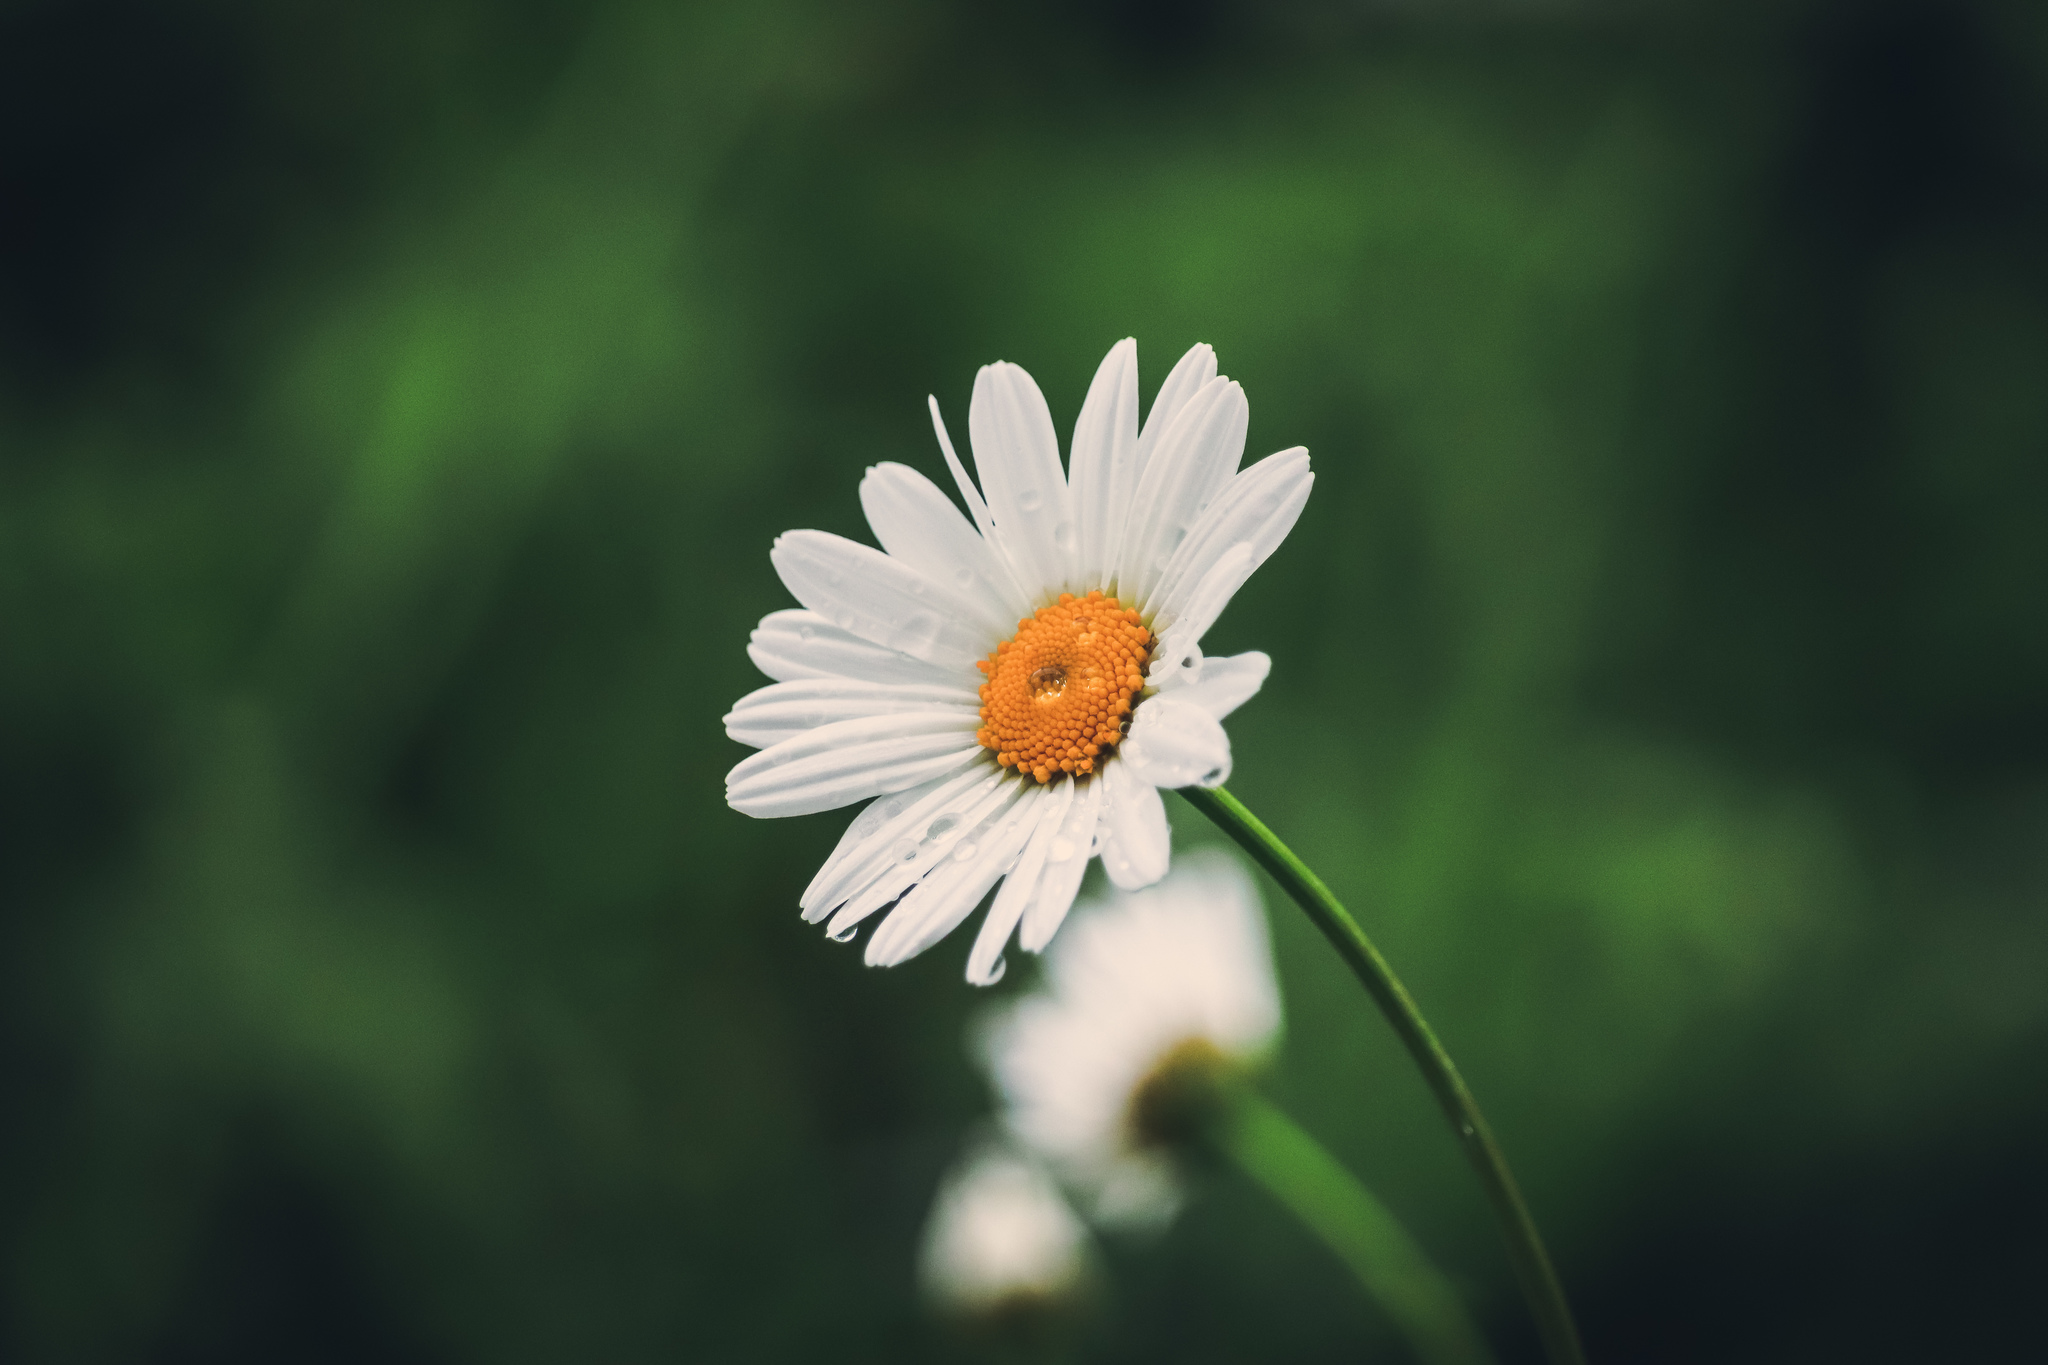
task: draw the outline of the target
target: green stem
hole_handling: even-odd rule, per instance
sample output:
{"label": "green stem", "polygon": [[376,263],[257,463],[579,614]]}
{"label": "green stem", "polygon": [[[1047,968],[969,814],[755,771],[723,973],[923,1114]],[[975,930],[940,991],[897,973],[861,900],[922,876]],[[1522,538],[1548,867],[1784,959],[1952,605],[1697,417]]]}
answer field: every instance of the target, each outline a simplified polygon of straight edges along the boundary
{"label": "green stem", "polygon": [[1584,1365],[1583,1349],[1562,1287],[1501,1150],[1459,1071],[1384,958],[1322,880],[1227,790],[1189,787],[1179,792],[1250,854],[1298,902],[1356,974],[1421,1069],[1477,1175],[1499,1223],[1521,1291],[1533,1315],[1547,1355],[1553,1365]]}
{"label": "green stem", "polygon": [[1305,1223],[1352,1270],[1368,1294],[1387,1312],[1408,1338],[1419,1360],[1435,1365],[1493,1365],[1492,1353],[1450,1286],[1380,1200],[1286,1114],[1252,1090],[1238,1085],[1230,1090],[1228,1106],[1215,1133],[1220,1146],[1248,1174]]}

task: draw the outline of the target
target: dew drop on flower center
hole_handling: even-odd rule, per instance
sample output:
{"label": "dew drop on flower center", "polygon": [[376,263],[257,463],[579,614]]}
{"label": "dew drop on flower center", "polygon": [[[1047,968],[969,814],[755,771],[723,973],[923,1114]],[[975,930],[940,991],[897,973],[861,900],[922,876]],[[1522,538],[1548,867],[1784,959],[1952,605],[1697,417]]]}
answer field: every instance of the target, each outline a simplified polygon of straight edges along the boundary
{"label": "dew drop on flower center", "polygon": [[1017,633],[977,666],[988,678],[979,690],[982,726],[976,740],[996,754],[999,763],[1046,784],[1064,775],[1090,775],[1122,738],[1136,695],[1143,687],[1153,639],[1137,611],[1124,607],[1117,598],[1093,590],[1084,597],[1067,594],[1018,623]]}

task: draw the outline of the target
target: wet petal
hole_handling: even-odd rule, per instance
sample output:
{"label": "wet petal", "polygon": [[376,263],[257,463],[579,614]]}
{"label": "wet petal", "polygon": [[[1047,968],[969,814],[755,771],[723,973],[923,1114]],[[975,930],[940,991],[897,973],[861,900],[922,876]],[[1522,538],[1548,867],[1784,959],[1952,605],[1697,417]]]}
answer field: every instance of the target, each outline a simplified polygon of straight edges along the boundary
{"label": "wet petal", "polygon": [[748,656],[763,673],[778,681],[823,677],[840,677],[880,683],[919,685],[945,682],[973,689],[976,675],[939,667],[869,641],[837,627],[818,613],[802,609],[785,609],[765,616],[750,637]]}
{"label": "wet petal", "polygon": [[1169,693],[1152,698],[1140,707],[1119,753],[1119,762],[1130,765],[1135,776],[1154,787],[1173,789],[1190,786],[1215,787],[1228,779],[1231,767],[1230,742],[1221,724],[1207,709]]}
{"label": "wet petal", "polygon": [[1106,787],[1105,837],[1101,853],[1104,868],[1114,885],[1126,890],[1142,889],[1164,876],[1171,861],[1170,829],[1158,789],[1140,779],[1128,764],[1112,760],[1102,774]]}
{"label": "wet petal", "polygon": [[1201,513],[1235,473],[1242,456],[1248,421],[1248,405],[1239,385],[1219,375],[1184,406],[1147,461],[1138,481],[1120,555],[1117,596],[1143,610],[1160,578]]}
{"label": "wet petal", "polygon": [[983,751],[974,739],[974,722],[949,711],[870,717],[823,726],[749,756],[731,770],[727,779],[727,804],[747,815],[770,817],[814,813],[914,786],[964,764]]}
{"label": "wet petal", "polygon": [[1101,589],[1109,592],[1138,471],[1138,400],[1136,342],[1127,338],[1112,348],[1099,366],[1075,426],[1070,457],[1070,485],[1080,528],[1078,591]]}
{"label": "wet petal", "polygon": [[1211,566],[1231,545],[1248,545],[1254,571],[1277,549],[1299,518],[1314,484],[1306,449],[1297,448],[1270,456],[1233,477],[1220,494],[1204,509],[1171,561],[1144,609],[1151,611],[1156,629],[1164,631],[1185,608],[1187,600]]}
{"label": "wet petal", "polygon": [[1014,364],[999,362],[979,370],[970,407],[969,432],[981,484],[1003,551],[1036,606],[1071,586],[1075,576],[1079,532],[1059,454],[1057,435],[1043,396],[1027,372]]}
{"label": "wet petal", "polygon": [[973,833],[956,845],[950,857],[902,899],[869,940],[864,957],[869,966],[894,966],[923,952],[957,927],[974,909],[996,881],[1013,867],[1035,825],[1044,788],[1021,789],[1018,799],[985,820]]}
{"label": "wet petal", "polygon": [[949,591],[906,564],[874,548],[824,531],[802,530],[785,533],[774,544],[770,559],[787,588],[804,606],[863,639],[938,666],[965,672],[992,647],[986,630],[973,624],[975,612]]}
{"label": "wet petal", "polygon": [[1026,952],[1040,952],[1047,946],[1070,910],[1089,862],[1102,815],[1106,785],[1100,778],[1081,784],[1046,852],[1046,861],[1022,918],[1017,942]]}
{"label": "wet petal", "polygon": [[1188,680],[1169,691],[1163,690],[1155,700],[1171,699],[1200,706],[1220,722],[1259,691],[1271,668],[1271,658],[1262,652],[1250,651],[1234,656],[1213,656],[1203,659],[1191,678],[1184,671],[1178,675]]}
{"label": "wet petal", "polygon": [[1004,948],[1032,898],[1045,867],[1048,850],[1057,837],[1080,784],[1070,780],[1044,790],[1049,794],[1036,801],[1032,832],[1014,869],[1006,876],[970,951],[966,972],[967,980],[974,985],[992,985],[1002,977]]}
{"label": "wet petal", "polygon": [[936,684],[886,684],[839,678],[812,678],[773,683],[741,698],[723,719],[729,738],[763,749],[818,727],[845,720],[915,711],[933,712],[952,711],[978,718],[980,708],[974,695],[961,687]]}
{"label": "wet petal", "polygon": [[977,622],[1000,638],[1019,614],[1022,604],[1013,600],[1008,577],[987,543],[940,489],[919,472],[899,463],[885,462],[869,468],[859,488],[864,514],[884,550],[956,595],[975,610]]}

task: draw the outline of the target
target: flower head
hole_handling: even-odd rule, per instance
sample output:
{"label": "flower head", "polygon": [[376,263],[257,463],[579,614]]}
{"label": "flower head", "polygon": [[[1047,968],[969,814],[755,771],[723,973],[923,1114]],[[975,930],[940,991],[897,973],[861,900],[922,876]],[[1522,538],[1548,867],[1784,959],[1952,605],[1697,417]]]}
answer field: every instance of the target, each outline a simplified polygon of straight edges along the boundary
{"label": "flower head", "polygon": [[1101,363],[1078,419],[1066,468],[1045,400],[1025,370],[1002,362],[980,369],[968,417],[979,485],[966,474],[932,399],[933,428],[971,520],[921,473],[891,462],[869,468],[859,493],[880,550],[823,531],[795,530],[777,538],[770,560],[802,608],[772,613],[753,634],[749,656],[775,682],[742,698],[724,720],[731,738],[761,749],[729,773],[726,798],[737,811],[761,817],[807,814],[871,799],[801,898],[804,917],[844,939],[875,912],[894,905],[865,948],[870,965],[894,965],[949,934],[1001,882],[967,964],[971,982],[994,982],[1013,932],[1027,951],[1041,951],[1067,914],[1089,858],[1098,854],[1118,887],[1141,888],[1166,874],[1171,848],[1160,788],[1221,784],[1232,760],[1221,720],[1258,690],[1270,666],[1264,653],[1204,659],[1199,642],[1237,590],[1293,528],[1313,483],[1306,450],[1288,449],[1240,471],[1249,410],[1240,386],[1218,374],[1212,349],[1196,345],[1170,373],[1140,428],[1135,343],[1125,339]]}
{"label": "flower head", "polygon": [[1041,1167],[1002,1144],[986,1144],[961,1161],[944,1179],[926,1227],[920,1262],[921,1279],[929,1296],[947,1310],[967,1316],[994,1317],[1012,1309],[1053,1305],[1071,1296],[1084,1279],[1088,1263],[1088,1233],[1061,1193]]}
{"label": "flower head", "polygon": [[1007,1127],[1093,1202],[1093,1213],[1108,1221],[1152,1221],[1172,1215],[1180,1199],[1171,1153],[1175,1100],[1188,1086],[1261,1060],[1280,1032],[1281,1011],[1262,906],[1248,875],[1234,859],[1216,850],[1191,854],[1157,886],[1084,907],[1046,958],[1046,989],[996,1011],[982,1039],[984,1058],[1003,1098]]}

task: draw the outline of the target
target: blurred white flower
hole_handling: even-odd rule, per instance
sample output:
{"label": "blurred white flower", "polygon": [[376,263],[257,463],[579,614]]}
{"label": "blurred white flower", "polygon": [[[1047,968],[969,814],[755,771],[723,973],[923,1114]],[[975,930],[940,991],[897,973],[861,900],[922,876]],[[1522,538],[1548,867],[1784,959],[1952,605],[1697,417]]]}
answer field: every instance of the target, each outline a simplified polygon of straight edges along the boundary
{"label": "blurred white flower", "polygon": [[1091,1214],[1108,1223],[1164,1222],[1179,1207],[1180,1190],[1171,1152],[1173,1105],[1221,1069],[1247,1068],[1268,1053],[1280,1032],[1281,1010],[1263,907],[1246,869],[1227,853],[1204,849],[1189,856],[1158,886],[1083,907],[1046,959],[1046,989],[994,1012],[982,1039],[986,1062],[1002,1096],[1008,1128],[1088,1200]]}
{"label": "blurred white flower", "polygon": [[1004,1145],[990,1143],[969,1154],[948,1174],[938,1194],[925,1231],[920,1270],[926,1293],[946,1310],[964,1316],[991,1316],[1019,1308],[1054,1305],[1072,1295],[1082,1282],[1088,1266],[1088,1232],[1043,1168]]}
{"label": "blurred white flower", "polygon": [[1135,342],[1123,340],[1102,361],[1080,413],[1066,470],[1042,393],[1023,369],[1000,361],[978,371],[968,421],[979,488],[958,459],[932,399],[933,426],[972,522],[925,476],[893,462],[869,468],[859,493],[880,550],[823,531],[795,530],[777,538],[770,560],[802,609],[772,612],[753,634],[749,656],[775,683],[745,696],[724,719],[730,737],[761,749],[730,771],[726,795],[732,808],[757,817],[804,815],[878,797],[854,822],[801,898],[804,917],[840,939],[893,903],[865,949],[870,965],[893,965],[923,951],[959,925],[998,881],[1003,882],[968,958],[967,977],[979,985],[998,980],[1012,933],[1028,952],[1043,949],[1066,916],[1089,858],[1098,853],[1116,885],[1136,889],[1160,879],[1170,863],[1169,829],[1158,789],[1222,783],[1232,762],[1222,720],[1260,688],[1270,664],[1260,652],[1204,660],[1198,643],[1240,586],[1283,540],[1304,507],[1313,479],[1305,449],[1288,449],[1240,472],[1249,405],[1205,344],[1192,348],[1168,376],[1140,429]]}

